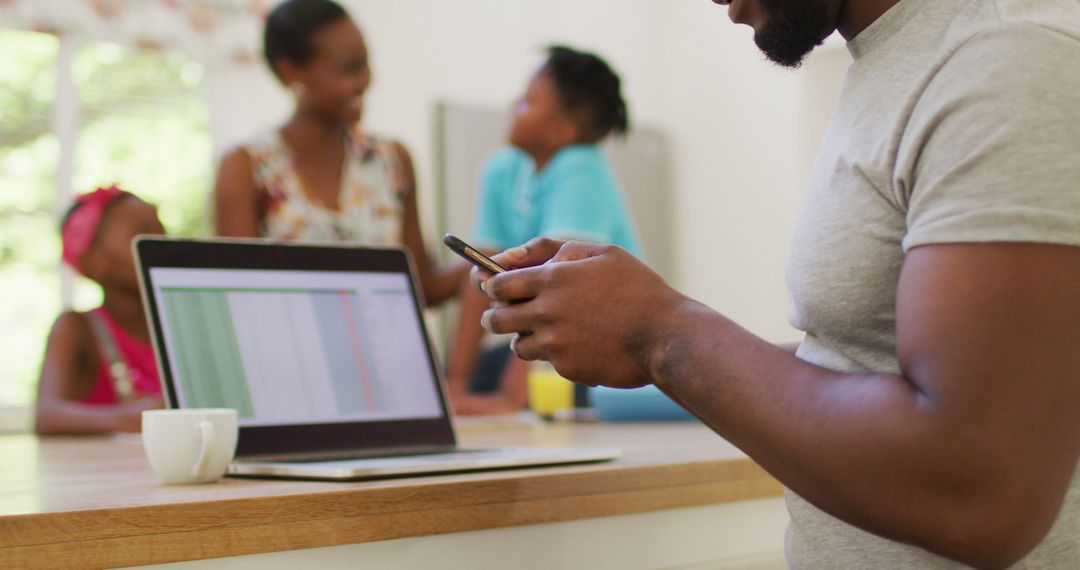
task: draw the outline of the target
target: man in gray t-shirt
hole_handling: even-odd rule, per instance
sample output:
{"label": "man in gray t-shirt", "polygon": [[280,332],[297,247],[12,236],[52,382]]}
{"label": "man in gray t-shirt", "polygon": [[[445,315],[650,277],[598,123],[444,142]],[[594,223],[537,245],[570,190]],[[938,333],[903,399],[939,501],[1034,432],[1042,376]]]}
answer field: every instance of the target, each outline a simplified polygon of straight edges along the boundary
{"label": "man in gray t-shirt", "polygon": [[728,5],[732,20],[755,27],[755,41],[770,59],[792,67],[835,29],[843,35],[854,58],[815,167],[793,242],[788,272],[792,323],[807,333],[795,356],[771,346],[711,310],[681,296],[622,250],[592,245],[536,241],[496,258],[516,270],[487,279],[474,275],[497,305],[485,314],[484,326],[497,333],[518,333],[514,350],[524,359],[548,359],[562,375],[585,383],[629,387],[654,383],[769,470],[789,489],[788,562],[794,568],[942,568],[957,567],[1080,568],[1080,197],[1080,2],[1065,0],[714,0]]}
{"label": "man in gray t-shirt", "polygon": [[[940,335],[983,335],[960,323],[936,323],[950,331],[908,330],[897,319],[898,306],[912,303],[904,296],[929,294],[904,281],[913,250],[939,244],[977,244],[1003,242],[1080,246],[1080,4],[1073,0],[902,0],[847,43],[853,60],[814,170],[792,245],[788,268],[792,325],[808,333],[797,354],[804,360],[829,369],[852,373],[878,372],[920,374],[898,351],[898,334],[909,338],[900,348],[943,341]],[[848,568],[862,567],[927,568],[949,565],[924,551],[885,540],[842,522],[791,492],[788,555],[793,567]],[[1021,567],[1080,568],[1080,474],[1077,470],[1054,531]],[[938,279],[922,287],[964,287],[988,312],[1009,301],[982,294],[983,282],[943,283]],[[990,336],[958,344],[954,349],[1009,352],[1013,347]],[[1006,382],[1039,384],[1023,375],[1043,373],[1035,367],[1024,367]],[[944,437],[960,437],[973,426],[957,425],[945,430]],[[1080,385],[1080,374],[1061,369],[1063,379]],[[1072,419],[1072,465],[1076,466],[1076,422]],[[987,281],[998,278],[988,270],[971,274]],[[1072,400],[1071,417],[1080,417],[1080,402]],[[974,466],[970,486],[982,483]],[[968,389],[979,389],[980,382],[974,379]],[[1078,281],[1071,296],[1080,297]]]}

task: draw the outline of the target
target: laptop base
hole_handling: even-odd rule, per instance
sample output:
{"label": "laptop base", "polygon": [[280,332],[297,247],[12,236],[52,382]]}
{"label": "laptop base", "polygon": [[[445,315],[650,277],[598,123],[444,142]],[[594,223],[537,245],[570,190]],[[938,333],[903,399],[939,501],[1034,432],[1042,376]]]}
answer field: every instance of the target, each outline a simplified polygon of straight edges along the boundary
{"label": "laptop base", "polygon": [[465,448],[450,453],[324,461],[286,462],[235,462],[229,466],[227,473],[231,476],[246,477],[339,481],[367,480],[409,476],[546,466],[599,462],[611,460],[621,455],[619,450],[610,448],[499,447],[485,448]]}

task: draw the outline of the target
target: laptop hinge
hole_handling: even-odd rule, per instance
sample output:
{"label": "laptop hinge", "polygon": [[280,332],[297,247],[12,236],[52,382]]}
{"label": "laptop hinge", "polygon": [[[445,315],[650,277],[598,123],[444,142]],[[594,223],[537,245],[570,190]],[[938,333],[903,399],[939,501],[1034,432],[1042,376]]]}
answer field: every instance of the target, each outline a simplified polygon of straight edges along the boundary
{"label": "laptop hinge", "polygon": [[249,455],[235,458],[237,463],[249,463],[310,462],[344,460],[394,457],[451,453],[460,451],[455,445],[423,445],[415,446],[334,450],[308,451],[283,454]]}

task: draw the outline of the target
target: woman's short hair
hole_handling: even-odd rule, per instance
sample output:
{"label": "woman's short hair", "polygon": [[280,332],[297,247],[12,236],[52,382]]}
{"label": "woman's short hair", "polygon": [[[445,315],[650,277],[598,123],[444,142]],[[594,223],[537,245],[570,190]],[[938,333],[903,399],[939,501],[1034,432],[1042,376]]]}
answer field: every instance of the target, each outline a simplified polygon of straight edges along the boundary
{"label": "woman's short hair", "polygon": [[278,76],[276,63],[281,60],[287,60],[302,66],[309,62],[314,53],[313,36],[328,25],[349,17],[348,12],[340,5],[332,0],[287,0],[274,8],[268,15],[264,30],[264,54],[267,64],[273,73]]}

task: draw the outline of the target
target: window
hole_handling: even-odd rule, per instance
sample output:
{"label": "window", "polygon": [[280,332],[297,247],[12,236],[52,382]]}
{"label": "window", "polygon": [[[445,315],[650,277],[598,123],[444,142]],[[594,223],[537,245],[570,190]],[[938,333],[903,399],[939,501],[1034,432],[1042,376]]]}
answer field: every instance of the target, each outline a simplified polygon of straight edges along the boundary
{"label": "window", "polygon": [[52,322],[65,306],[85,311],[100,304],[101,294],[96,285],[61,267],[58,223],[70,203],[70,195],[114,183],[159,206],[159,215],[169,233],[188,236],[205,232],[207,196],[211,182],[211,142],[208,130],[208,114],[202,91],[204,68],[198,63],[178,54],[134,50],[103,42],[83,42],[27,31],[0,30],[0,224],[0,402],[0,406],[32,404],[45,343]]}

